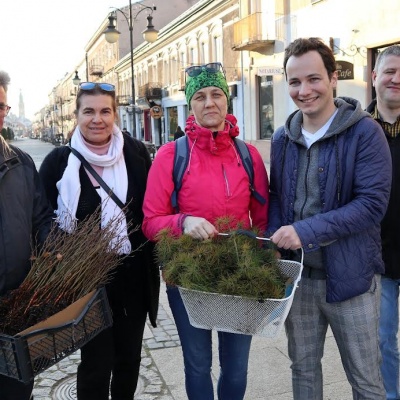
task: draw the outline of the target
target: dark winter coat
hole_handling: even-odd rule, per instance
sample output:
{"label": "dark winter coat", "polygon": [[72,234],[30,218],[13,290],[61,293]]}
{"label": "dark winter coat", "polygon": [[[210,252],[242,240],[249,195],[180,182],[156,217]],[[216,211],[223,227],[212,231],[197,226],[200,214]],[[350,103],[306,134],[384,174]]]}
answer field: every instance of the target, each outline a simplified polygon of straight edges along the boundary
{"label": "dark winter coat", "polygon": [[[116,295],[111,299],[113,309],[122,308],[129,312],[130,307],[135,307],[131,296],[135,289],[145,285],[146,306],[151,324],[155,327],[158,307],[160,278],[159,269],[155,261],[154,252],[154,244],[147,241],[140,228],[128,235],[132,246],[133,256],[127,259],[123,266],[119,267],[112,283],[112,294],[109,289],[107,294]],[[129,209],[128,215],[132,218],[132,226],[141,226],[143,219],[142,205],[146,187],[147,175],[151,165],[149,154],[143,143],[124,134],[124,145],[123,150],[128,176],[128,186],[127,201]],[[55,183],[60,180],[67,165],[70,149],[67,145],[55,149],[45,157],[39,172],[53,208],[57,208],[58,191]],[[97,193],[83,167],[80,167],[80,178],[82,189],[78,208],[84,206],[82,203],[88,202],[89,198],[85,200],[85,195],[92,199]],[[140,250],[134,251],[144,244]],[[141,282],[136,279],[142,277]]]}
{"label": "dark winter coat", "polygon": [[[294,214],[294,208],[298,174],[299,151],[303,148],[301,131],[302,113],[298,110],[289,117],[284,127],[279,128],[273,135],[271,146],[271,182],[269,222],[269,233],[276,231],[280,226],[293,225],[301,241],[305,254],[321,250],[323,267],[326,271],[327,302],[343,301],[366,292],[370,287],[374,273],[383,273],[384,267],[381,252],[380,223],[386,211],[389,198],[391,182],[391,165],[389,149],[381,128],[360,106],[357,101],[349,98],[337,98],[335,102],[338,112],[324,137],[312,145],[309,149],[318,149],[317,167],[318,171],[318,187],[308,188],[319,194],[321,211],[304,219],[298,219]],[[307,202],[307,193],[303,199]]]}
{"label": "dark winter coat", "polygon": [[[393,138],[389,133],[384,130],[390,149],[392,162],[392,185],[388,209],[382,221],[381,226],[382,249],[383,259],[385,263],[385,275],[393,279],[400,279],[400,236],[399,232],[400,218],[400,134]],[[373,113],[376,105],[376,99],[368,106],[367,110],[369,113]]]}
{"label": "dark winter coat", "polygon": [[30,268],[30,258],[32,254],[32,244],[36,246],[42,244],[50,231],[53,214],[52,210],[47,200],[45,192],[42,186],[34,163],[30,156],[18,148],[10,146],[11,152],[3,154],[4,145],[0,141],[0,266],[0,296],[9,290],[17,288],[25,278]]}

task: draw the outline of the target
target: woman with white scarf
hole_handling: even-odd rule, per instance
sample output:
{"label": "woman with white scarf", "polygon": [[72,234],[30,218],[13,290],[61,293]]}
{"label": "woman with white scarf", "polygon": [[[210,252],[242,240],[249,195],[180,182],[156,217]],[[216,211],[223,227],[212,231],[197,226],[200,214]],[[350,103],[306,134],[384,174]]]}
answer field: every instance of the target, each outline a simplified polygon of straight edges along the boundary
{"label": "woman with white scarf", "polygon": [[[132,228],[142,224],[143,219],[142,206],[148,173],[151,163],[149,153],[143,143],[121,132],[115,123],[117,117],[115,90],[112,84],[85,82],[80,85],[76,100],[77,126],[68,145],[55,148],[44,160],[39,172],[60,227],[68,232],[73,232],[76,226],[101,205],[101,214],[99,221],[103,226],[110,221],[118,220],[117,235],[110,244],[110,251],[115,245],[121,255],[129,255],[112,275],[112,279],[106,287],[113,315],[113,326],[98,335],[81,349],[81,360],[77,375],[77,400],[108,400],[111,386],[111,398],[123,400],[133,399],[139,374],[143,333],[147,314],[154,327],[157,313],[159,289],[159,272],[154,260],[153,245],[146,240],[141,231]],[[114,201],[94,176],[82,164],[71,148],[79,152],[113,192],[120,201]],[[118,218],[121,212],[121,203],[127,206],[129,220]],[[134,251],[141,246],[140,251]]]}

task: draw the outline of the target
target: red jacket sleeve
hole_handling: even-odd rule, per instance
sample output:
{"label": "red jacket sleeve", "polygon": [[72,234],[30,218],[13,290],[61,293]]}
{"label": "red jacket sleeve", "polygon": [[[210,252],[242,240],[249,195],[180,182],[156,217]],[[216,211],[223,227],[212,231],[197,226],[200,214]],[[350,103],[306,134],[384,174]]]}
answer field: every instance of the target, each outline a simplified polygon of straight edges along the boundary
{"label": "red jacket sleeve", "polygon": [[174,189],[173,176],[173,165],[175,146],[174,141],[161,147],[157,153],[149,172],[146,191],[143,205],[144,219],[142,229],[145,236],[149,239],[154,241],[156,236],[161,229],[169,228],[174,235],[178,236],[182,234],[182,223],[184,218],[184,214],[175,214],[174,210],[171,204],[171,196]]}

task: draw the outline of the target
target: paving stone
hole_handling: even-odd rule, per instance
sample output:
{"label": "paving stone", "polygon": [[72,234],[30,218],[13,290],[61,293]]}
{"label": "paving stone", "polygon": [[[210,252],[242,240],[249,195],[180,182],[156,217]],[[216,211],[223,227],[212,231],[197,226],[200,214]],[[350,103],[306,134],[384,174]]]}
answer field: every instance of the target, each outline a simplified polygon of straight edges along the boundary
{"label": "paving stone", "polygon": [[57,382],[57,380],[51,379],[41,379],[39,385],[37,386],[42,387],[50,387],[56,384]]}
{"label": "paving stone", "polygon": [[156,385],[152,384],[148,386],[147,386],[145,390],[146,393],[160,393],[161,389],[161,387],[160,385]]}
{"label": "paving stone", "polygon": [[151,365],[153,361],[152,360],[150,357],[145,357],[147,358],[142,358],[141,363],[142,366],[147,367]]}
{"label": "paving stone", "polygon": [[160,325],[163,327],[166,326],[170,326],[171,324],[170,320],[168,319],[160,321]]}
{"label": "paving stone", "polygon": [[157,341],[160,342],[165,342],[170,340],[170,337],[167,335],[162,335],[164,336],[159,335],[161,336],[157,337]]}
{"label": "paving stone", "polygon": [[180,344],[175,343],[177,342],[171,341],[167,341],[169,342],[165,342],[164,345],[164,346],[169,348],[176,347],[180,346]]}
{"label": "paving stone", "polygon": [[152,343],[148,344],[148,347],[151,349],[155,349],[164,348],[164,347],[163,343]]}
{"label": "paving stone", "polygon": [[55,371],[49,374],[48,377],[50,379],[52,379],[56,381],[59,381],[67,377],[69,375],[59,370],[57,371]]}

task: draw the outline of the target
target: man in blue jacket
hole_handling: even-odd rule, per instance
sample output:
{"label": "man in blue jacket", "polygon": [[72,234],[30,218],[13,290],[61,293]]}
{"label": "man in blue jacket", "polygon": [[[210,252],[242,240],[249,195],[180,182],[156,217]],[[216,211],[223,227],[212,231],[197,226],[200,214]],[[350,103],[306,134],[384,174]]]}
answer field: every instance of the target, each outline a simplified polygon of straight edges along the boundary
{"label": "man in blue jacket", "polygon": [[358,101],[350,98],[333,98],[333,92],[337,83],[336,63],[331,49],[317,38],[295,40],[285,49],[284,66],[290,96],[299,109],[289,116],[285,124],[274,133],[271,145],[271,173],[269,225],[272,241],[283,251],[297,252],[301,247],[305,251],[304,271],[285,325],[288,338],[288,352],[291,360],[293,395],[294,400],[321,400],[323,396],[322,359],[327,328],[331,327],[341,355],[342,363],[353,392],[353,399],[386,400],[379,366],[381,358],[378,342],[380,275],[384,270],[381,252],[380,225],[388,204],[391,182],[391,165],[389,149],[381,127],[361,107]]}
{"label": "man in blue jacket", "polygon": [[386,214],[381,224],[382,252],[385,265],[385,272],[381,280],[382,285],[379,334],[381,351],[383,360],[381,368],[387,399],[400,399],[399,381],[400,377],[400,361],[397,336],[399,324],[399,305],[400,265],[400,238],[398,234],[400,223],[400,118],[400,45],[394,45],[388,47],[379,53],[372,75],[372,81],[376,91],[376,99],[368,106],[367,110],[382,127],[386,136],[392,156],[392,187],[389,204]]}

